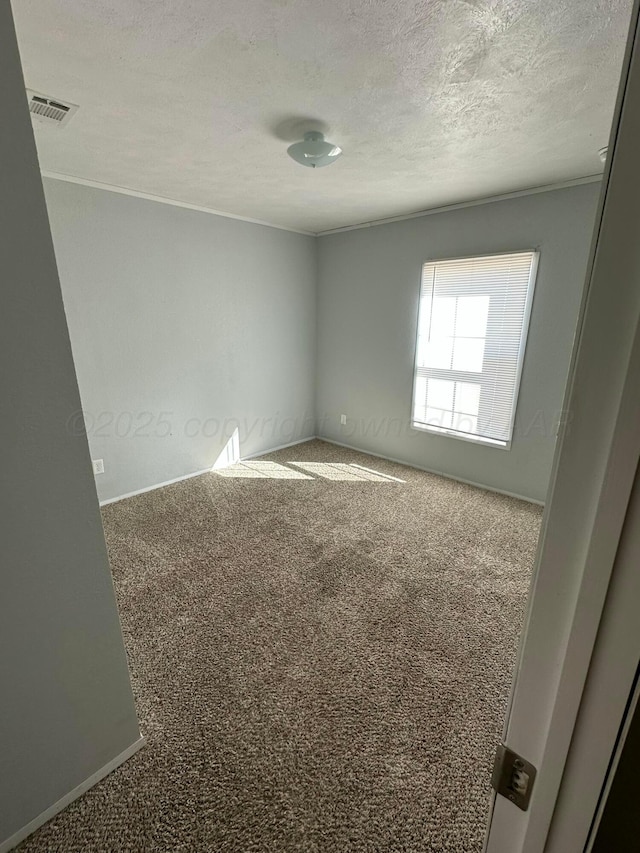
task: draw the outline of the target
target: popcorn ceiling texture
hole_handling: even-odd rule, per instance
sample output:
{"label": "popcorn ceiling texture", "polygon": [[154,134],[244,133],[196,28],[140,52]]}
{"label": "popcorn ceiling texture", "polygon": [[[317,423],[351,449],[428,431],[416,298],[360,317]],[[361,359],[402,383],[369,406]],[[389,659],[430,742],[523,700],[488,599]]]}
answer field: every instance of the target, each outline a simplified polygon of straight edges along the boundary
{"label": "popcorn ceiling texture", "polygon": [[[18,0],[13,4],[27,87],[80,104],[80,110],[65,130],[35,125],[41,168],[313,232],[602,172],[597,150],[607,144],[632,0],[394,0],[238,0],[232,3],[201,0]],[[329,139],[340,144],[346,153],[333,167],[320,170],[302,169],[287,157],[282,128],[297,116],[321,119],[330,126]]]}
{"label": "popcorn ceiling texture", "polygon": [[275,465],[260,461],[198,477],[105,507],[103,516],[145,748],[23,843],[19,853],[85,853],[163,851],[239,853],[480,853],[488,817],[492,755],[501,730],[540,524],[540,507],[315,440],[265,457]]}

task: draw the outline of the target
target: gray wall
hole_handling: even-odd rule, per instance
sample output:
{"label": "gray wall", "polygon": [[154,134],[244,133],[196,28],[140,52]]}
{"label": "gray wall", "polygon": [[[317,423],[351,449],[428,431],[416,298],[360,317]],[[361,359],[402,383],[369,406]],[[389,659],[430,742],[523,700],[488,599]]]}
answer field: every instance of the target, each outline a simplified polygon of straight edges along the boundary
{"label": "gray wall", "polygon": [[[93,458],[104,458],[105,473],[96,477],[100,499],[109,499],[213,466],[237,426],[242,457],[315,434],[529,498],[544,500],[600,184],[528,196],[315,239],[296,234],[49,179],[45,188],[85,417],[72,416],[69,429],[80,431],[85,420]],[[427,259],[535,247],[542,251],[512,448],[508,451],[411,430],[409,425],[414,339],[421,264]],[[338,423],[341,412],[349,417],[346,427]]]}
{"label": "gray wall", "polygon": [[[318,433],[325,437],[426,468],[536,500],[544,500],[550,474],[557,421],[560,413],[600,186],[596,183],[457,210],[319,238],[317,401]],[[409,427],[419,286],[422,264],[429,259],[484,254],[539,247],[540,262],[512,446],[508,451],[414,430]],[[340,426],[340,413],[347,414],[347,426]]]}
{"label": "gray wall", "polygon": [[[316,243],[311,237],[55,180],[46,180],[45,190],[92,457],[104,459],[105,473],[96,477],[100,499],[108,499],[213,466],[237,425],[241,452],[244,457],[315,433],[314,398]],[[72,425],[81,429],[80,417]]]}
{"label": "gray wall", "polygon": [[138,730],[86,439],[69,433],[66,421],[80,403],[30,121],[8,1],[0,3],[0,87],[5,113],[0,141],[1,182],[0,227],[0,256],[2,260],[2,309],[0,313],[0,384],[3,408],[0,423],[0,516],[2,547],[0,607],[0,844],[139,739]]}

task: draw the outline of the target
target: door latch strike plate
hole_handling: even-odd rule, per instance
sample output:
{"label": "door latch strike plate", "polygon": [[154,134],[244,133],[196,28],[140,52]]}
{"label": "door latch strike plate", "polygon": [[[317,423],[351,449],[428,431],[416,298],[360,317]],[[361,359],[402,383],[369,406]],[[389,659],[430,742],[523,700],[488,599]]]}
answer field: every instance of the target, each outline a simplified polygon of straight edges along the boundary
{"label": "door latch strike plate", "polygon": [[496,792],[507,798],[523,811],[528,809],[537,769],[530,763],[503,744],[497,747],[492,777],[492,785]]}

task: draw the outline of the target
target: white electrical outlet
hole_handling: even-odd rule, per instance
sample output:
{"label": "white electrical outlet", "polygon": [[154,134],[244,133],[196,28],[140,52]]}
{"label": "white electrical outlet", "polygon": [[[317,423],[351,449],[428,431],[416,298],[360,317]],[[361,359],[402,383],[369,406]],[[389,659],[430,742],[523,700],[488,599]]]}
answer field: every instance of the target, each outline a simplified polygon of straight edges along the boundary
{"label": "white electrical outlet", "polygon": [[93,461],[93,471],[95,475],[104,473],[104,459],[97,459]]}
{"label": "white electrical outlet", "polygon": [[340,421],[341,425],[346,425],[347,421],[347,417],[346,414],[341,414],[340,417]]}

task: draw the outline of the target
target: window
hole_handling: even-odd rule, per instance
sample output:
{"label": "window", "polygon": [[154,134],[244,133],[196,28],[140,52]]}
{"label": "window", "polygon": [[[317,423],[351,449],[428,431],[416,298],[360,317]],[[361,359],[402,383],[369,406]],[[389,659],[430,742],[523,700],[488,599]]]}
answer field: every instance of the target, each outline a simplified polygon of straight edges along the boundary
{"label": "window", "polygon": [[412,425],[418,428],[482,442],[505,448],[510,445],[538,257],[536,252],[518,253],[424,263],[423,269],[419,311],[412,412]]}

